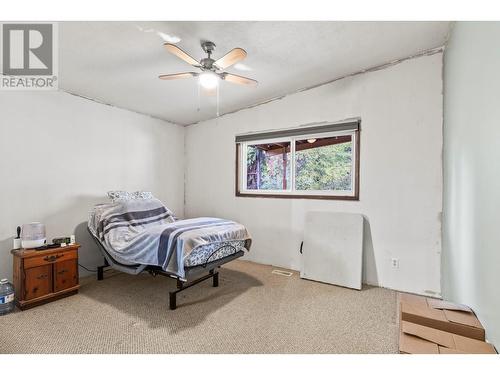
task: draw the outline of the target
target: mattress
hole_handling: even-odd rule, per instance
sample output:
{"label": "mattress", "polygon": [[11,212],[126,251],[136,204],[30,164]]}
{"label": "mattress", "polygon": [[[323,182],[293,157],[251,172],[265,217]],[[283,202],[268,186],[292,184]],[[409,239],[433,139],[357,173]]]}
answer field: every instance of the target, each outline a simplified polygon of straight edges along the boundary
{"label": "mattress", "polygon": [[[186,268],[205,265],[207,263],[215,261],[243,250],[247,250],[245,246],[247,241],[226,241],[224,242],[216,243],[200,246],[194,249],[184,260],[184,267]],[[110,256],[118,263],[125,266],[138,266],[137,264],[131,263],[117,256],[107,249],[107,246],[100,241],[96,238],[107,253]]]}
{"label": "mattress", "polygon": [[[236,253],[242,250],[246,250],[246,241],[240,240],[242,241],[225,241],[196,247],[192,251],[184,260],[184,265],[186,268],[205,265],[206,263],[215,261]],[[98,225],[101,219],[101,215],[109,206],[109,204],[98,204],[89,212],[88,227],[90,231],[97,240],[98,238],[97,231]],[[116,252],[110,251],[105,244],[98,240],[110,256],[117,262],[126,266],[137,266],[137,264],[128,262],[128,261],[117,256]]]}
{"label": "mattress", "polygon": [[245,250],[245,241],[227,241],[219,243],[214,243],[197,247],[188,255],[184,261],[184,267],[192,267],[202,265],[220,259],[238,252],[238,251]]}

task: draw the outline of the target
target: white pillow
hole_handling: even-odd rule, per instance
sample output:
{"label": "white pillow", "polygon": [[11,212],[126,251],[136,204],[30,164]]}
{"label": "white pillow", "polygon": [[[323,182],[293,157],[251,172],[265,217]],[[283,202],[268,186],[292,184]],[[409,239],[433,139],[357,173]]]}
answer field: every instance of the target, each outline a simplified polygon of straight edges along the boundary
{"label": "white pillow", "polygon": [[108,190],[107,195],[113,203],[121,201],[124,201],[133,199],[131,194],[129,192],[125,191],[121,191],[117,190],[118,191],[109,191]]}
{"label": "white pillow", "polygon": [[148,191],[137,191],[132,193],[131,192],[132,199],[153,199],[154,197],[152,193]]}

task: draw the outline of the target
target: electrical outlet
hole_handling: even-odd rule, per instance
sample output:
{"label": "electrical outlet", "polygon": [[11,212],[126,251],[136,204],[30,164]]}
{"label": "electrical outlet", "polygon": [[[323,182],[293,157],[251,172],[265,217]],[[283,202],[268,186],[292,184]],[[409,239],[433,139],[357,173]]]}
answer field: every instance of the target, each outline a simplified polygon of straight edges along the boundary
{"label": "electrical outlet", "polygon": [[397,258],[392,258],[391,261],[391,265],[393,269],[398,269],[399,267],[399,259]]}

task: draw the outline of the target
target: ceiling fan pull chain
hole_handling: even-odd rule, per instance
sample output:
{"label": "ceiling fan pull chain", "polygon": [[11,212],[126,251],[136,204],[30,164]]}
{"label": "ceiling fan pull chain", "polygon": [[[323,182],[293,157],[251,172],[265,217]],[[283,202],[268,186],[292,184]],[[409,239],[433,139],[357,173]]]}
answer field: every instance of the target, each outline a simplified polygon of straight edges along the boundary
{"label": "ceiling fan pull chain", "polygon": [[216,106],[217,107],[216,116],[219,117],[219,95],[220,85],[217,85],[216,90],[217,97],[216,100],[217,101]]}
{"label": "ceiling fan pull chain", "polygon": [[197,112],[200,112],[200,105],[201,107],[200,100],[201,100],[200,97],[201,93],[200,92],[200,85],[197,85],[197,93],[198,99]]}

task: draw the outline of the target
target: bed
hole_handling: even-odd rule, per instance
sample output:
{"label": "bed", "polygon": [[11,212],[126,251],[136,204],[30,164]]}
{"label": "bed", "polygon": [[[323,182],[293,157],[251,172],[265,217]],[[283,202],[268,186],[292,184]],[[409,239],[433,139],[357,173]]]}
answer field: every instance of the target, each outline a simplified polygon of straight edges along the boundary
{"label": "bed", "polygon": [[251,238],[247,230],[242,224],[228,220],[210,217],[204,217],[182,220],[178,220],[170,210],[157,199],[134,199],[96,205],[89,211],[88,230],[96,242],[104,258],[104,264],[97,269],[97,279],[102,281],[105,268],[110,267],[119,271],[135,275],[145,271],[154,276],[161,275],[177,279],[177,289],[169,292],[170,302],[170,309],[177,309],[176,297],[178,293],[203,281],[211,278],[215,288],[219,285],[218,268],[224,264],[242,256],[251,248]]}

